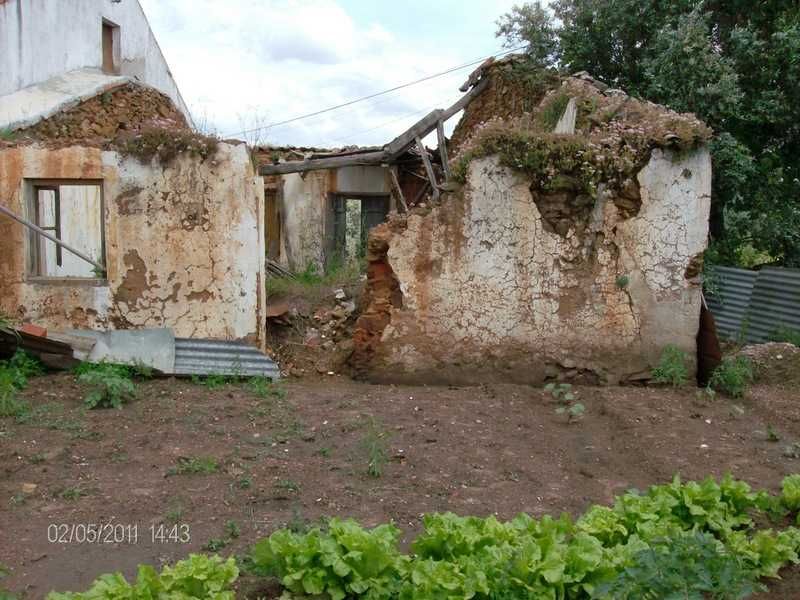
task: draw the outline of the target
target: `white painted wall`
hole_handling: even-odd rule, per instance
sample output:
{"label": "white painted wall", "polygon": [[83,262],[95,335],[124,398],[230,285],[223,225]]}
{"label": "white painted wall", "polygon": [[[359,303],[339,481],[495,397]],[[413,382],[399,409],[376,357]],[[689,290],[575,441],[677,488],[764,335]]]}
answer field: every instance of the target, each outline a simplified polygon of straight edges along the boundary
{"label": "white painted wall", "polygon": [[102,23],[105,19],[120,27],[120,74],[134,77],[168,95],[188,118],[189,113],[138,0],[122,0],[116,3],[109,0],[7,0],[0,3],[0,95],[5,95],[76,69],[102,67]]}

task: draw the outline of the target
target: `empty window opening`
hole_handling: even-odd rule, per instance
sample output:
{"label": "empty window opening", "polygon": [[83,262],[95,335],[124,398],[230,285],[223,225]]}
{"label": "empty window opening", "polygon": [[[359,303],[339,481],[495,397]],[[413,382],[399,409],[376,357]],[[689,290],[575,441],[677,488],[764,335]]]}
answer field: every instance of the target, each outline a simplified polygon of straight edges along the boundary
{"label": "empty window opening", "polygon": [[369,230],[385,221],[389,210],[389,197],[384,195],[355,197],[348,195],[337,195],[334,199],[336,256],[343,262],[360,261],[365,255]]}
{"label": "empty window opening", "polygon": [[119,74],[119,62],[120,58],[119,47],[119,27],[112,23],[104,20],[102,23],[102,69],[105,73],[114,74]]}
{"label": "empty window opening", "polygon": [[[72,182],[35,182],[32,186],[32,191],[28,207],[29,218],[38,226],[66,244],[98,262],[104,264],[102,191],[100,183]],[[32,276],[56,278],[98,278],[103,276],[94,266],[52,241],[31,231],[29,249],[29,271]]]}

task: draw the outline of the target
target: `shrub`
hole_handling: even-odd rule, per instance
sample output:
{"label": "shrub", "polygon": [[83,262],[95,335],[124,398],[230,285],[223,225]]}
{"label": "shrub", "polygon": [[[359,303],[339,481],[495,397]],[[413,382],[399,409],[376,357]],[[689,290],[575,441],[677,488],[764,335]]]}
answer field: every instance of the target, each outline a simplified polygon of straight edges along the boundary
{"label": "shrub", "polygon": [[674,387],[678,387],[683,385],[687,382],[689,374],[687,366],[688,358],[687,354],[673,345],[668,345],[663,349],[658,366],[651,371],[654,382],[668,384]]}
{"label": "shrub", "polygon": [[107,363],[100,363],[88,368],[84,368],[78,378],[78,382],[89,387],[91,391],[84,397],[84,403],[89,409],[100,408],[121,408],[122,404],[135,397],[136,390],[130,374],[130,370],[126,366]]}
{"label": "shrub", "polygon": [[734,357],[726,357],[713,373],[710,380],[709,385],[714,389],[722,392],[732,397],[737,398],[743,397],[750,383],[754,380],[754,375],[753,366],[751,360],[744,356],[738,356]]}

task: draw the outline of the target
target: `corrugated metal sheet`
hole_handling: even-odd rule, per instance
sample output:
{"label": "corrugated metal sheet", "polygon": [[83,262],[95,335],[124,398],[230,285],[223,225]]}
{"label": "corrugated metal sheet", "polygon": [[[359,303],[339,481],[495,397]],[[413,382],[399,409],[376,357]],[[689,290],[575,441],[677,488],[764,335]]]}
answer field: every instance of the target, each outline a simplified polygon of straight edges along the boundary
{"label": "corrugated metal sheet", "polygon": [[726,267],[717,267],[716,272],[718,277],[716,294],[707,296],[708,306],[714,316],[718,331],[723,338],[736,338],[741,330],[747,314],[754,285],[758,275],[755,271]]}
{"label": "corrugated metal sheet", "polygon": [[766,341],[775,333],[778,328],[784,327],[800,332],[800,270],[794,269],[772,268],[766,268],[760,271],[750,301],[746,334],[748,341]]}
{"label": "corrugated metal sheet", "polygon": [[280,372],[277,364],[257,349],[240,342],[175,338],[175,366],[174,373],[178,375],[208,375],[212,374],[236,376],[264,376],[276,380],[280,378]]}
{"label": "corrugated metal sheet", "polygon": [[719,266],[717,270],[719,276],[718,293],[707,298],[709,307],[715,318],[720,335],[725,338],[742,340],[748,342],[766,342],[781,326],[800,332],[800,269],[766,268],[760,271],[753,271]]}

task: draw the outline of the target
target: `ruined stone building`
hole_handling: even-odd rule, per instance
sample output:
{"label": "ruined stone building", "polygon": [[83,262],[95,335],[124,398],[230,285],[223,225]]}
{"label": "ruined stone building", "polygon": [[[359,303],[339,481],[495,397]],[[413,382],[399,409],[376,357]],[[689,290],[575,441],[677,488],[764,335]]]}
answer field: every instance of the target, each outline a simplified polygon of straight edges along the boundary
{"label": "ruined stone building", "polygon": [[[263,185],[244,143],[226,143],[194,133],[184,104],[137,1],[85,0],[62,2],[10,0],[0,3],[0,133],[0,206],[35,225],[82,254],[88,261],[23,227],[7,215],[0,215],[0,312],[51,329],[113,329],[172,328],[176,336],[246,341],[263,347],[264,263]],[[59,37],[51,35],[54,22],[70,23]]]}
{"label": "ruined stone building", "polygon": [[393,217],[372,231],[368,247],[369,271],[366,307],[358,322],[352,364],[359,373],[374,380],[473,383],[485,381],[538,383],[559,378],[602,383],[647,379],[665,345],[674,345],[693,357],[700,313],[702,256],[707,240],[711,177],[708,129],[691,115],[681,115],[607,87],[585,75],[563,79],[553,75],[519,72],[524,67],[514,57],[486,66],[473,79],[489,80],[487,89],[468,106],[451,139],[453,173],[460,186],[442,194],[440,201]]}

